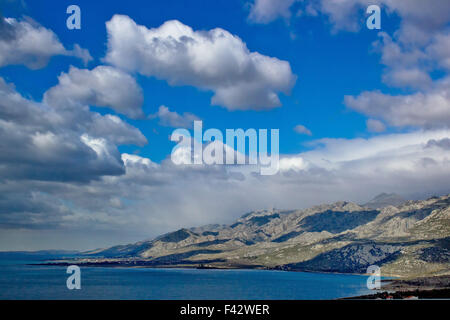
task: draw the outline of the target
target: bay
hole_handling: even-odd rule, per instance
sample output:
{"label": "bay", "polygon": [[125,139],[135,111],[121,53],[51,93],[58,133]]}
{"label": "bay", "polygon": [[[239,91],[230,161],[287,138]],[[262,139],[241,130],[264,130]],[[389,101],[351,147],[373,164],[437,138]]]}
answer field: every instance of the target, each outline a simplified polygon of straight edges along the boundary
{"label": "bay", "polygon": [[332,299],[354,296],[372,293],[366,286],[367,276],[357,275],[293,272],[262,270],[225,270],[203,269],[167,269],[141,268],[81,267],[81,290],[69,290],[66,286],[67,277],[66,268],[61,266],[28,265],[40,261],[20,260],[8,260],[2,259],[0,263],[0,299],[184,299],[197,299],[201,300],[214,299],[224,300],[235,299]]}

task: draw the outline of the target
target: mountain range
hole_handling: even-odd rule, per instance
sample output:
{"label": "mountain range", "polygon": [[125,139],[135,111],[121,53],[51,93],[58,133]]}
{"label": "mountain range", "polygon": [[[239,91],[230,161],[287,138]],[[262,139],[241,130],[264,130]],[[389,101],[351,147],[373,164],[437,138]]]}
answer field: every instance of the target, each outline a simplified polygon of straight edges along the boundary
{"label": "mountain range", "polygon": [[393,194],[381,194],[366,204],[360,205],[350,202],[339,202],[298,210],[265,210],[250,212],[244,215],[231,225],[210,225],[193,228],[185,228],[145,241],[85,252],[83,258],[78,259],[77,263],[89,265],[108,265],[164,267],[229,268],[252,268],[320,272],[365,273],[368,266],[376,264],[381,268],[382,276],[414,277],[450,274],[450,195],[440,196],[418,201],[406,200]]}

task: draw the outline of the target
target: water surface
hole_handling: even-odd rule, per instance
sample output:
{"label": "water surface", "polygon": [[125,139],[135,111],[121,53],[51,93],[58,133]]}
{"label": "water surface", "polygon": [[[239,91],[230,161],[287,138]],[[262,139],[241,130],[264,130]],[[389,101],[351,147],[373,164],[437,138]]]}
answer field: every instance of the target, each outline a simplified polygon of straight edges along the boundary
{"label": "water surface", "polygon": [[38,261],[0,259],[0,299],[202,299],[333,299],[341,297],[353,296],[371,293],[366,286],[367,276],[258,270],[248,270],[174,269],[90,267],[81,267],[81,290],[68,290],[66,286],[67,273],[65,267],[57,266],[46,266],[26,265]]}

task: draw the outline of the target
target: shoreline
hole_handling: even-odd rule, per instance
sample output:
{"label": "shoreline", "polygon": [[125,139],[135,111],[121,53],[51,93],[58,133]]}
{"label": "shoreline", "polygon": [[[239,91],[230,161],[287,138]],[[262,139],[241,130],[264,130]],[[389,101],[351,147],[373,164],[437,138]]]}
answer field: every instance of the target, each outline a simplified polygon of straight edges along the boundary
{"label": "shoreline", "polygon": [[[371,294],[356,296],[337,298],[337,300],[365,300],[369,299],[376,300],[408,299],[412,300],[417,299],[450,299],[450,275],[442,275],[440,276],[407,278],[392,277],[381,279],[382,287]],[[140,268],[163,269],[210,270],[259,270],[312,273],[323,274],[337,274],[348,275],[369,276],[368,274],[328,272],[308,270],[286,270],[276,267],[273,268],[255,265],[213,266],[196,262],[194,265],[191,260],[186,264],[160,265],[153,263],[145,263],[141,262],[129,263],[121,263],[120,261],[102,262],[90,262],[70,261],[58,262],[37,263],[33,263],[28,265],[41,266],[68,266],[74,264],[87,267],[124,268]]]}
{"label": "shoreline", "polygon": [[[288,272],[299,272],[306,273],[327,274],[348,275],[367,276],[371,275],[366,273],[361,273],[325,271],[304,270],[286,269],[275,267],[269,267],[258,265],[245,265],[223,266],[200,266],[196,263],[190,263],[185,265],[181,264],[176,264],[170,265],[146,263],[139,264],[121,263],[116,261],[114,262],[84,262],[78,263],[75,261],[71,262],[59,262],[37,263],[30,263],[29,266],[66,266],[75,265],[87,267],[122,268],[138,268],[161,269],[185,269],[208,270],[252,270]],[[393,281],[391,280],[400,277],[386,277],[386,279],[381,279],[381,281]]]}
{"label": "shoreline", "polygon": [[391,292],[387,291],[378,292],[373,294],[351,297],[340,298],[337,300],[414,300],[431,299],[450,300],[450,289],[431,289],[429,290],[400,291]]}
{"label": "shoreline", "polygon": [[425,277],[421,277],[410,279],[399,279],[387,280],[381,282],[389,282],[383,286],[376,293],[354,297],[342,298],[346,300],[359,299],[373,299],[390,300],[403,299],[411,300],[422,299],[450,299],[450,275],[440,275],[442,276]]}

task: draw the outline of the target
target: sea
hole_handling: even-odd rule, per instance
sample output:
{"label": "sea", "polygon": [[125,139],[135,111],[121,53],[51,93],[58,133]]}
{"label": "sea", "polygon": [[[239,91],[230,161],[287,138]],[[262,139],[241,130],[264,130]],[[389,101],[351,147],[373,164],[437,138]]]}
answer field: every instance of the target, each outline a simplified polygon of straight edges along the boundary
{"label": "sea", "polygon": [[263,270],[227,270],[205,269],[181,269],[110,267],[80,267],[81,275],[81,288],[69,290],[66,284],[67,279],[71,274],[66,273],[68,267],[60,266],[36,265],[57,257],[50,255],[0,253],[0,300],[42,299],[51,300],[68,299],[107,300],[111,299],[152,300],[242,300],[250,299],[255,300],[300,300],[333,299],[374,293],[366,287],[367,276],[343,274],[294,272]]}

